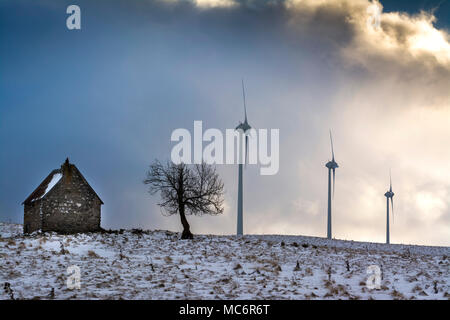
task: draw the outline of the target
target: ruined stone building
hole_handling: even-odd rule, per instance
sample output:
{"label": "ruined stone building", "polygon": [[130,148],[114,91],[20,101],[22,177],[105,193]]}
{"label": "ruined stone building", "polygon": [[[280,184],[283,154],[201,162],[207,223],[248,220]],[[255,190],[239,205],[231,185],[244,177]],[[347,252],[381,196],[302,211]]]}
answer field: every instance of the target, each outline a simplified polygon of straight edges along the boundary
{"label": "ruined stone building", "polygon": [[30,233],[39,230],[44,232],[49,231],[54,231],[62,233],[71,233],[95,231],[100,230],[101,212],[101,206],[103,202],[89,184],[75,165],[70,163],[68,159],[57,169],[53,170],[31,194],[22,204],[24,205],[24,233]]}

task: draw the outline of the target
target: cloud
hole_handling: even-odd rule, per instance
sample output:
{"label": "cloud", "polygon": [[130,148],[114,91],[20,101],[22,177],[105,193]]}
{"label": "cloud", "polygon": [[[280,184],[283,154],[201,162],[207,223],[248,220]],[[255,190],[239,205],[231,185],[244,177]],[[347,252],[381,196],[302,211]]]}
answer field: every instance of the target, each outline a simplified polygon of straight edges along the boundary
{"label": "cloud", "polygon": [[346,35],[352,37],[348,42],[339,41],[335,44],[341,45],[342,54],[350,61],[354,61],[374,70],[378,65],[371,64],[375,60],[381,59],[386,63],[394,62],[397,64],[411,67],[414,63],[423,64],[427,67],[441,67],[450,71],[450,35],[444,30],[438,30],[434,25],[436,19],[432,12],[422,12],[412,15],[402,12],[383,12],[383,6],[379,1],[357,0],[288,0],[284,3],[291,15],[290,24],[298,28],[303,28],[307,25],[307,31],[313,33],[317,36],[329,37],[344,31]]}
{"label": "cloud", "polygon": [[[403,12],[383,12],[383,5],[377,0],[302,0],[268,1],[207,0],[187,0],[197,7],[204,9],[233,8],[228,14],[233,15],[244,12],[250,15],[265,11],[288,16],[285,22],[296,30],[311,33],[315,36],[327,38],[338,46],[343,45],[343,53],[348,59],[365,65],[376,57],[404,64],[416,62],[425,62],[429,67],[440,66],[450,69],[450,36],[446,31],[437,29],[434,25],[436,19],[433,13],[423,11],[413,15]],[[186,0],[164,0],[173,3],[186,3]]]}
{"label": "cloud", "polygon": [[450,102],[450,95],[443,94],[450,85],[450,36],[447,31],[437,29],[434,25],[436,19],[433,12],[420,12],[416,14],[410,14],[403,12],[383,12],[383,5],[378,0],[296,0],[274,1],[233,1],[234,6],[225,8],[213,1],[206,0],[202,6],[198,1],[191,2],[194,6],[204,8],[195,17],[202,27],[217,30],[228,30],[233,33],[226,36],[234,36],[236,44],[246,48],[244,41],[254,42],[255,37],[274,47],[281,46],[280,51],[288,47],[291,51],[320,53],[318,58],[333,68],[342,68],[344,74],[352,71],[357,73],[365,72],[369,77],[382,83],[396,83],[395,90],[407,91],[411,87],[427,87],[426,92],[418,103],[432,107],[441,106]]}
{"label": "cloud", "polygon": [[233,0],[194,0],[195,5],[199,7],[200,8],[228,8],[236,6],[238,4]]}

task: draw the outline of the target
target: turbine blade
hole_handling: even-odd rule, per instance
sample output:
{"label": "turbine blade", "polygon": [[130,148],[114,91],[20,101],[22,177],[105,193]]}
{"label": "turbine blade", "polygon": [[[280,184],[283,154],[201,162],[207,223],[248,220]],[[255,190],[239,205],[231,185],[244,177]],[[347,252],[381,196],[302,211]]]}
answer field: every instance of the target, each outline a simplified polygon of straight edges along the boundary
{"label": "turbine blade", "polygon": [[335,189],[335,168],[333,168],[333,197],[334,199]]}
{"label": "turbine blade", "polygon": [[246,135],[245,140],[245,163],[244,167],[246,168],[248,160],[248,135]]}
{"label": "turbine blade", "polygon": [[394,208],[393,197],[391,197],[391,204],[392,212],[393,224],[394,222]]}
{"label": "turbine blade", "polygon": [[390,192],[392,192],[392,183],[391,170],[390,171]]}
{"label": "turbine blade", "polygon": [[332,133],[330,129],[330,139],[331,143],[332,157],[333,162],[334,160],[334,151],[333,144]]}
{"label": "turbine blade", "polygon": [[246,100],[245,91],[244,82],[242,78],[242,83],[243,99],[244,107],[245,121],[247,121],[246,105]]}

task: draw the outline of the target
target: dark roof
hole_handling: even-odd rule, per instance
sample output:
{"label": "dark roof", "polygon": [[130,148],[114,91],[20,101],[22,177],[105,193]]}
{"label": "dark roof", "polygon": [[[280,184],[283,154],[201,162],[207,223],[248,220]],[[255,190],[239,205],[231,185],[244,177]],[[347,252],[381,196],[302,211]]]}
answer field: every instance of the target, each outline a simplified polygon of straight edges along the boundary
{"label": "dark roof", "polygon": [[78,169],[74,164],[70,164],[67,159],[65,163],[61,167],[61,169],[56,169],[51,172],[42,182],[30,195],[22,204],[29,204],[44,197],[53,187],[59,183],[61,179],[66,173],[64,168],[69,168],[69,171],[74,172],[71,170],[76,170],[81,178],[100,201],[102,205],[104,203],[87,181]]}
{"label": "dark roof", "polygon": [[[56,169],[51,172],[42,182],[30,195],[22,204],[28,204],[36,200],[40,199],[49,191],[54,187],[62,175],[60,169]],[[48,190],[49,185],[52,181],[54,177],[58,180],[57,182],[52,185],[51,184],[49,189]],[[59,179],[58,179],[58,175],[60,176]]]}
{"label": "dark roof", "polygon": [[78,173],[82,179],[86,184],[99,200],[100,200],[101,204],[105,204],[95,191],[90,185],[82,174],[74,164],[70,164],[71,168],[71,169],[75,169]]}

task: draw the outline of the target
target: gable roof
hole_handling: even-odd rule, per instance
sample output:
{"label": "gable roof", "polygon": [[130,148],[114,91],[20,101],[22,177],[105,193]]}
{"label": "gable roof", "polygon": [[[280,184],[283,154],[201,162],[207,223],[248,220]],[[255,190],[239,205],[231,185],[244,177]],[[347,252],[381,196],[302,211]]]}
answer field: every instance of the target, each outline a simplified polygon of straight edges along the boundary
{"label": "gable roof", "polygon": [[75,169],[78,173],[81,178],[89,188],[100,201],[102,205],[103,204],[105,203],[102,200],[95,191],[90,185],[82,174],[79,170],[74,164],[70,164],[70,166],[71,170]]}
{"label": "gable roof", "polygon": [[30,195],[22,204],[28,204],[36,200],[38,200],[42,198],[59,182],[62,177],[62,174],[60,169],[56,169],[51,172],[41,183]]}
{"label": "gable roof", "polygon": [[61,167],[61,169],[56,169],[51,172],[32,193],[28,197],[22,204],[22,205],[26,204],[30,204],[35,201],[43,198],[52,188],[58,184],[63,176],[67,174],[67,172],[72,172],[76,170],[82,180],[89,188],[100,201],[102,205],[104,203],[87,181],[75,165],[69,163],[67,158],[66,161]]}

